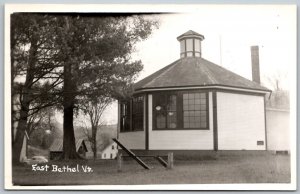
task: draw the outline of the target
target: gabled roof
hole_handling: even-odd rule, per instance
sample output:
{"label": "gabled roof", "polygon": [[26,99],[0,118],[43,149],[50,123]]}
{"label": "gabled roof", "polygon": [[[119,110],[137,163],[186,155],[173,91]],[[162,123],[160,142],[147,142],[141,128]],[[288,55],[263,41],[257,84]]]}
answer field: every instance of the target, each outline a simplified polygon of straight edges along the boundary
{"label": "gabled roof", "polygon": [[257,83],[247,79],[228,70],[220,66],[199,57],[185,57],[187,58],[182,58],[165,67],[149,76],[136,83],[134,86],[134,90],[137,91],[145,89],[166,88],[178,87],[199,86],[226,86],[236,88],[240,88],[254,90],[271,91]]}
{"label": "gabled roof", "polygon": [[[51,146],[50,146],[49,150],[52,151],[59,152],[57,151],[62,151],[63,149],[63,140],[61,139],[55,139]],[[82,143],[84,145],[86,152],[87,150],[87,145],[86,147],[85,142],[83,139],[79,139],[75,142],[76,146],[76,152],[78,151]]]}

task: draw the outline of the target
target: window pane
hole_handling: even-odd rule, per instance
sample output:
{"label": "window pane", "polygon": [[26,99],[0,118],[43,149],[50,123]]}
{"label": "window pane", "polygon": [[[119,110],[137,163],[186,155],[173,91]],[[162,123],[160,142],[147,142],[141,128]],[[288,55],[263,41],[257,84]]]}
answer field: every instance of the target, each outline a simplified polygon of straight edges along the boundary
{"label": "window pane", "polygon": [[200,110],[200,105],[199,104],[195,104],[195,110]]}
{"label": "window pane", "polygon": [[168,104],[168,110],[171,111],[176,111],[176,95],[171,95],[170,97],[169,95]]}
{"label": "window pane", "polygon": [[121,122],[120,131],[124,132],[132,130],[130,128],[130,116],[131,112],[130,114],[129,102],[123,102],[121,105],[121,112],[122,114],[120,120],[121,118]]}
{"label": "window pane", "polygon": [[204,128],[206,127],[207,113],[206,111],[207,107],[206,93],[187,93],[183,94],[183,96],[184,100],[183,101],[183,106],[184,124],[184,128]]}
{"label": "window pane", "polygon": [[186,51],[193,51],[193,39],[186,39]]}
{"label": "window pane", "polygon": [[183,110],[189,110],[187,103],[185,106],[184,104]]}
{"label": "window pane", "polygon": [[162,128],[166,128],[166,117],[164,115],[160,114],[158,116],[157,114],[156,120],[156,124],[157,128],[161,129]]}
{"label": "window pane", "polygon": [[177,95],[175,94],[161,93],[159,94],[155,94],[154,96],[154,100],[155,104],[154,105],[156,128],[161,129],[172,129],[177,127],[177,114],[176,109],[177,111]]}
{"label": "window pane", "polygon": [[143,130],[143,108],[144,100],[143,102],[144,97],[142,96],[137,96],[133,98],[132,103],[132,130],[135,131],[139,131]]}
{"label": "window pane", "polygon": [[184,123],[184,128],[190,128],[189,123],[190,122],[186,121]]}
{"label": "window pane", "polygon": [[206,104],[206,99],[204,98],[200,99],[199,99],[201,104]]}
{"label": "window pane", "polygon": [[206,117],[206,111],[201,111],[200,114],[201,117]]}
{"label": "window pane", "polygon": [[201,128],[206,128],[207,127],[206,120],[205,122],[201,122],[200,125]]}
{"label": "window pane", "polygon": [[200,40],[199,39],[195,39],[195,51],[200,52]]}
{"label": "window pane", "polygon": [[185,40],[182,40],[180,43],[181,53],[185,52]]}
{"label": "window pane", "polygon": [[177,123],[176,120],[176,112],[168,112],[167,118],[168,116],[167,121],[168,119],[168,124],[167,128],[176,128],[177,125],[175,124]]}
{"label": "window pane", "polygon": [[188,109],[189,110],[194,110],[194,108],[195,108],[193,104],[189,104]]}

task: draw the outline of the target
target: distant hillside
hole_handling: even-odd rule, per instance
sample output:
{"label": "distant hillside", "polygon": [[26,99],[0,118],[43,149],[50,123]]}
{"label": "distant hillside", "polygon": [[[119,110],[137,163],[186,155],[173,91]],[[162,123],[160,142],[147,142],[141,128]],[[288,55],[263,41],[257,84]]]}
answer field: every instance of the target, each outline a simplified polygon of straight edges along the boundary
{"label": "distant hillside", "polygon": [[[98,148],[99,151],[105,148],[108,144],[112,142],[112,138],[118,137],[117,136],[117,125],[115,124],[113,125],[105,125],[103,126],[99,129],[97,134]],[[75,138],[78,139],[83,139],[87,140],[89,138],[87,138],[85,133],[81,126],[74,126]],[[58,139],[62,139],[63,137],[63,124],[59,123],[56,123],[56,133],[55,138]],[[89,148],[87,149],[90,149],[90,145],[88,141],[87,143]]]}
{"label": "distant hillside", "polygon": [[[117,125],[103,125],[105,126],[101,126],[97,133],[97,137],[98,147],[99,151],[105,148],[108,144],[112,142],[112,138],[118,137],[117,136]],[[76,139],[80,138],[88,140],[87,139],[86,135],[84,131],[81,126],[80,127],[76,126],[75,129],[75,137]]]}

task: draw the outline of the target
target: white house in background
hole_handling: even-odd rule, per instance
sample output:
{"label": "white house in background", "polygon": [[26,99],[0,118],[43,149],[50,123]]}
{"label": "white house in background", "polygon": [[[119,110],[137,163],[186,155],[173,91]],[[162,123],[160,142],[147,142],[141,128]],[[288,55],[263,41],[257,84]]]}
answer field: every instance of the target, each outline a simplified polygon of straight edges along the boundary
{"label": "white house in background", "polygon": [[260,85],[258,50],[257,46],[251,47],[252,57],[252,73],[253,81],[249,80],[234,73],[201,57],[201,46],[204,36],[193,31],[189,31],[176,38],[180,43],[180,59],[161,69],[149,76],[138,82],[134,86],[134,92],[130,100],[119,100],[119,115],[118,138],[128,149],[150,151],[187,150],[267,150],[265,95],[271,91]]}
{"label": "white house in background", "polygon": [[115,159],[117,155],[118,151],[118,148],[116,143],[114,142],[110,144],[104,149],[103,150],[101,153],[101,154],[100,158],[103,159]]}
{"label": "white house in background", "polygon": [[275,90],[267,101],[266,108],[267,133],[267,140],[268,138],[267,145],[268,149],[276,152],[290,152],[290,128],[289,124],[290,120],[290,113],[289,92],[282,90]]}
{"label": "white house in background", "polygon": [[290,114],[289,109],[285,109],[267,108],[266,110],[267,120],[267,124],[268,150],[271,150],[277,152],[287,151],[288,153],[290,150],[290,131],[289,122]]}

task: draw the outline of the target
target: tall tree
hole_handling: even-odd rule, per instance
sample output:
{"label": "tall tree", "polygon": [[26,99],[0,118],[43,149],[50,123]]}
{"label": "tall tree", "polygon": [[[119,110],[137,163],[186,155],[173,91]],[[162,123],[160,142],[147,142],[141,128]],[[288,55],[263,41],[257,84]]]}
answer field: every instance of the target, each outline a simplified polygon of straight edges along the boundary
{"label": "tall tree", "polygon": [[[12,71],[16,81],[20,77],[25,78],[25,81],[20,83],[20,89],[13,91],[18,91],[20,108],[18,116],[18,123],[15,140],[13,146],[13,161],[18,161],[20,153],[29,114],[34,114],[43,108],[50,106],[56,105],[63,110],[64,116],[64,121],[63,128],[64,133],[63,154],[62,158],[67,159],[75,159],[79,157],[76,152],[73,121],[74,113],[78,110],[78,106],[83,98],[97,96],[104,96],[116,98],[125,93],[133,81],[137,74],[142,68],[141,61],[135,61],[131,59],[131,54],[134,50],[134,45],[139,41],[146,39],[151,33],[154,28],[158,26],[157,21],[140,15],[127,15],[111,17],[107,15],[65,14],[14,14],[11,18],[11,27]],[[16,85],[17,84],[13,84],[13,89]]]}
{"label": "tall tree", "polygon": [[[18,163],[23,143],[24,135],[27,125],[28,116],[38,111],[42,108],[50,105],[53,103],[48,98],[46,94],[59,83],[59,79],[53,79],[45,81],[41,81],[47,77],[56,68],[57,64],[54,64],[50,58],[54,58],[55,54],[55,49],[53,49],[53,42],[54,38],[52,25],[53,21],[50,17],[37,14],[11,14],[11,65],[12,73],[11,78],[12,90],[12,127],[15,121],[13,119],[16,118],[15,103],[18,103],[19,107],[17,119],[16,135],[14,136],[13,126],[11,131],[12,135],[13,145],[12,143],[13,150],[12,154],[13,158],[13,163]],[[15,100],[17,95],[18,100]]]}
{"label": "tall tree", "polygon": [[103,113],[107,107],[112,101],[112,99],[110,98],[102,97],[98,97],[98,98],[91,100],[89,100],[82,104],[80,107],[84,114],[88,116],[88,120],[90,121],[91,130],[91,134],[89,134],[87,130],[85,132],[91,144],[95,160],[97,157],[97,133],[100,128],[101,128],[103,120],[101,123],[101,121]]}
{"label": "tall tree", "polygon": [[64,133],[63,154],[62,158],[67,159],[75,159],[79,157],[75,149],[75,141],[73,121],[74,113],[80,104],[80,100],[86,97],[91,98],[97,96],[117,97],[120,93],[120,88],[125,88],[132,83],[137,74],[142,68],[141,61],[132,61],[131,54],[134,50],[134,45],[139,41],[146,39],[157,25],[157,22],[150,19],[146,19],[142,16],[102,17],[76,14],[74,15],[66,15],[62,17],[58,17],[58,36],[57,43],[61,55],[57,58],[63,65],[63,79],[64,83],[62,92],[63,98],[64,126]]}

